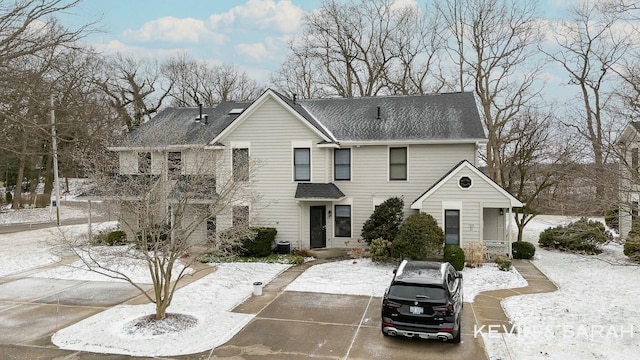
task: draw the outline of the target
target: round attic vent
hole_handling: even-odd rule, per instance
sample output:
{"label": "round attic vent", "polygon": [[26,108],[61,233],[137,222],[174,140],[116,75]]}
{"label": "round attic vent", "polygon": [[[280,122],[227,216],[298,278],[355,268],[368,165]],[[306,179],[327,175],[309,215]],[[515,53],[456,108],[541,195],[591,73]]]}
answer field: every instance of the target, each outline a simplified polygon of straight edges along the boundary
{"label": "round attic vent", "polygon": [[468,176],[464,176],[459,179],[459,185],[462,189],[466,189],[470,188],[472,184],[472,180]]}

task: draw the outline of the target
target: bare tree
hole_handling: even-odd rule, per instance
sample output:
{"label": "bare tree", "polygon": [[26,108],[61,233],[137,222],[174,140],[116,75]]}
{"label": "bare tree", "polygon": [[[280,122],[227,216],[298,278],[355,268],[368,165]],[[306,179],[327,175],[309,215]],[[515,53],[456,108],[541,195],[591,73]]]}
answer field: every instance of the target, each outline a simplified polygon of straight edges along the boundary
{"label": "bare tree", "polygon": [[[238,180],[228,168],[229,160],[226,155],[214,150],[206,150],[199,146],[183,144],[180,154],[169,148],[149,146],[135,142],[136,151],[121,155],[121,162],[105,160],[91,155],[81,161],[90,168],[86,170],[95,186],[92,195],[104,199],[117,208],[115,215],[122,230],[128,235],[124,246],[112,248],[97,247],[88,239],[63,238],[64,244],[79,256],[89,270],[113,278],[129,282],[156,306],[155,318],[159,320],[165,317],[179,282],[190,273],[192,267],[201,255],[211,251],[232,250],[238,246],[239,239],[249,235],[249,219],[238,220],[234,210],[236,203],[250,204],[257,199],[249,187],[249,182]],[[147,268],[154,291],[150,293],[124,270],[122,265],[131,263]],[[165,126],[161,131],[173,134],[182,133],[177,129],[169,128]],[[247,171],[253,171],[258,167],[247,163]],[[150,143],[156,143],[149,137]],[[127,142],[119,144],[125,146]]]}
{"label": "bare tree", "polygon": [[257,82],[249,77],[247,73],[232,65],[212,65],[204,61],[196,61],[183,54],[171,59],[162,66],[163,74],[173,86],[169,94],[174,106],[197,106],[201,103],[205,106],[213,106],[221,102],[230,101],[246,101],[257,98],[264,90]]}
{"label": "bare tree", "polygon": [[541,203],[548,191],[562,182],[568,174],[566,170],[572,159],[573,149],[571,142],[566,142],[555,128],[551,114],[545,114],[532,108],[522,112],[510,122],[508,134],[504,139],[501,151],[503,158],[503,174],[505,181],[505,189],[522,201],[525,206],[515,212],[515,220],[518,231],[517,241],[522,241],[524,228],[540,211]]}
{"label": "bare tree", "polygon": [[437,8],[442,14],[455,41],[450,44],[449,51],[452,60],[459,70],[457,80],[460,91],[464,91],[469,78],[479,100],[488,139],[485,157],[490,177],[502,185],[506,184],[502,153],[510,122],[517,118],[527,105],[532,103],[539,95],[540,88],[536,88],[536,79],[541,67],[535,60],[536,46],[540,40],[540,34],[535,18],[538,5],[534,2],[524,2],[512,0],[454,0],[438,4]]}
{"label": "bare tree", "polygon": [[319,10],[307,15],[303,35],[290,43],[290,55],[279,74],[279,82],[289,80],[295,90],[306,95],[312,90],[344,97],[367,96],[395,93],[418,93],[440,89],[442,83],[437,70],[438,53],[443,42],[438,31],[437,13],[428,18],[413,4],[399,4],[389,0],[339,2],[334,0],[325,0]]}
{"label": "bare tree", "polygon": [[607,84],[612,84],[616,75],[614,69],[623,59],[628,52],[630,44],[628,34],[616,25],[621,18],[608,10],[604,3],[595,2],[591,4],[585,2],[575,6],[572,10],[573,17],[570,22],[565,22],[555,34],[555,39],[560,51],[545,51],[549,57],[562,66],[569,78],[569,83],[579,88],[577,99],[581,105],[562,122],[582,137],[589,145],[589,153],[585,156],[594,162],[593,172],[590,176],[596,190],[596,199],[606,201],[598,205],[603,210],[608,207],[611,200],[607,195],[607,183],[606,164],[612,160],[611,145],[615,140],[609,136],[615,135],[615,118],[609,108],[613,105],[611,92],[607,88]]}
{"label": "bare tree", "polygon": [[112,58],[105,58],[105,73],[97,76],[93,81],[104,93],[109,99],[109,104],[118,114],[126,128],[130,131],[136,128],[158,111],[171,90],[172,83],[165,84],[159,66],[156,62],[144,59],[139,59],[119,54]]}
{"label": "bare tree", "polygon": [[43,139],[49,134],[49,126],[45,118],[48,101],[51,94],[52,84],[49,77],[52,64],[61,51],[78,47],[77,41],[90,32],[91,23],[75,29],[63,28],[54,17],[58,13],[72,9],[79,1],[46,0],[44,1],[18,1],[0,4],[0,103],[0,120],[2,127],[0,145],[3,151],[13,154],[16,161],[16,189],[12,207],[20,207],[23,178],[29,170],[37,167],[38,157],[42,157],[47,151],[41,147],[46,143]]}

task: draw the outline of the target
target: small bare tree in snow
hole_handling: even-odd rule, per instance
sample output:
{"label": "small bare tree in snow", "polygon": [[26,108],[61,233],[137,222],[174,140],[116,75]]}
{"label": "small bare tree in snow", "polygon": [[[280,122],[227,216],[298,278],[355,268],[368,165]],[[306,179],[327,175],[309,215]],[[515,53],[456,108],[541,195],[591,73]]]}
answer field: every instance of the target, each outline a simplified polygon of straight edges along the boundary
{"label": "small bare tree in snow", "polygon": [[[212,251],[229,252],[238,246],[242,238],[250,234],[248,214],[248,207],[257,200],[247,180],[258,165],[251,164],[247,158],[235,159],[235,172],[228,168],[231,154],[221,150],[206,149],[201,145],[188,145],[156,146],[163,136],[179,137],[181,130],[176,125],[176,129],[164,127],[153,136],[146,136],[153,131],[146,131],[145,146],[141,146],[139,137],[134,148],[129,145],[119,145],[122,152],[117,162],[118,154],[110,153],[104,154],[105,159],[82,158],[95,185],[92,195],[103,199],[116,208],[115,215],[121,229],[128,235],[122,245],[113,247],[98,246],[87,238],[64,237],[64,245],[77,254],[89,270],[116,279],[127,281],[143,293],[149,301],[156,304],[155,318],[159,320],[165,318],[179,282],[193,272],[193,267],[201,255]],[[131,275],[131,266],[148,268],[149,281],[143,281]],[[152,283],[153,291],[148,293],[143,284]],[[134,132],[130,138],[134,138],[139,132]]]}

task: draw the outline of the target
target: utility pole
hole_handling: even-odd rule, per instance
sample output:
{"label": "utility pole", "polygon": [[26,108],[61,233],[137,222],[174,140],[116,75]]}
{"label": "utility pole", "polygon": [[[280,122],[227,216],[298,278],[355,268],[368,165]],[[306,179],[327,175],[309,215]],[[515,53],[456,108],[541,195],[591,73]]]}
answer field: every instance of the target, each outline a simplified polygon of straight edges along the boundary
{"label": "utility pole", "polygon": [[51,108],[50,110],[52,129],[52,145],[53,159],[54,181],[55,203],[57,226],[61,226],[60,214],[59,210],[60,206],[60,191],[58,169],[57,143],[56,128],[55,122],[54,99],[53,94],[50,97],[50,104]]}

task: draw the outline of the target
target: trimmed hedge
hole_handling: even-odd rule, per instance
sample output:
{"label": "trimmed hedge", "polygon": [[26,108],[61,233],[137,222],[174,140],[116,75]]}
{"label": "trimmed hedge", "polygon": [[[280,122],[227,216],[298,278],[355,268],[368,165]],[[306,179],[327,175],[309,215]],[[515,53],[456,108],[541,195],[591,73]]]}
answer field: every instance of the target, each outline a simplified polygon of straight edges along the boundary
{"label": "trimmed hedge", "polygon": [[431,215],[421,212],[410,215],[402,224],[395,240],[392,245],[391,251],[392,257],[400,259],[425,260],[432,258],[441,258],[444,241],[444,233],[435,220]]}
{"label": "trimmed hedge", "polygon": [[379,205],[365,222],[361,232],[361,237],[369,244],[375,239],[381,238],[393,242],[398,234],[400,226],[403,223],[404,215],[403,209],[404,205],[404,201],[396,196],[388,199]]}
{"label": "trimmed hedge", "polygon": [[388,246],[387,248],[388,242],[382,238],[378,238],[371,241],[369,248],[369,252],[371,257],[371,260],[375,262],[386,262],[390,261],[390,252]]}
{"label": "trimmed hedge", "polygon": [[251,231],[255,234],[251,237],[246,237],[241,240],[242,246],[239,252],[241,256],[252,257],[264,257],[270,255],[273,251],[273,246],[277,232],[276,228],[266,227],[252,227]]}
{"label": "trimmed hedge", "polygon": [[535,254],[535,247],[533,243],[522,241],[518,241],[513,243],[512,244],[512,255],[514,259],[532,259]]}
{"label": "trimmed hedge", "polygon": [[127,237],[125,232],[121,230],[114,230],[116,231],[111,231],[107,236],[107,245],[112,246],[122,245],[126,244],[126,239]]}
{"label": "trimmed hedge", "polygon": [[447,244],[444,248],[444,261],[450,263],[455,269],[459,271],[463,269],[465,264],[465,255],[464,250],[460,246],[451,244]]}

